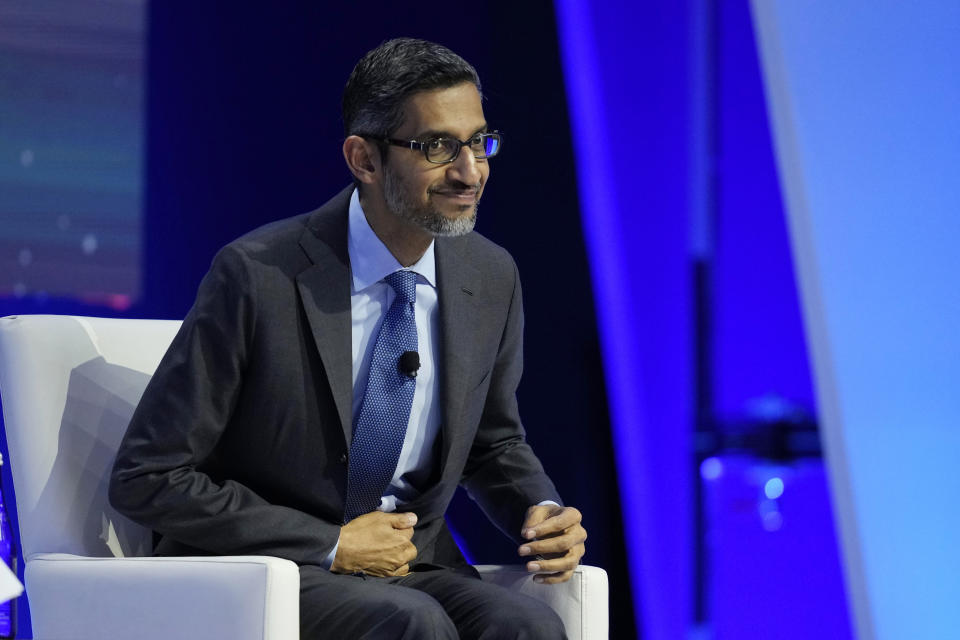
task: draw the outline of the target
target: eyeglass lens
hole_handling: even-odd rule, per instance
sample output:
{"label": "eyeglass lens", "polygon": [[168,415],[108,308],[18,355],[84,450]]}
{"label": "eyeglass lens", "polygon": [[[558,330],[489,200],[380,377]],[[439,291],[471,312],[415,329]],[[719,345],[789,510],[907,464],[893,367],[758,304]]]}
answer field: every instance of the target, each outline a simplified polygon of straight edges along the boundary
{"label": "eyeglass lens", "polygon": [[[434,162],[446,162],[456,157],[462,144],[457,140],[452,138],[439,138],[429,142],[426,146],[427,159]],[[485,158],[495,155],[499,149],[500,143],[500,137],[496,134],[477,134],[467,142],[475,158]]]}

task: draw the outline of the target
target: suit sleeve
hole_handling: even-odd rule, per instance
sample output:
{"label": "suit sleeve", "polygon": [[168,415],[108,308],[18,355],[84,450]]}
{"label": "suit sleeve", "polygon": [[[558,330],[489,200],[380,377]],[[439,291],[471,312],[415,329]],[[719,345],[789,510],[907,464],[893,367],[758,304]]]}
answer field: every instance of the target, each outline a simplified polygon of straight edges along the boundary
{"label": "suit sleeve", "polygon": [[201,284],[194,305],[146,389],[121,444],[110,481],[109,496],[112,505],[130,519],[180,543],[216,554],[243,555],[269,555],[286,558],[301,564],[319,564],[338,540],[340,526],[292,508],[271,504],[244,485],[233,480],[217,481],[197,469],[213,450],[228,426],[240,393],[256,327],[256,284],[247,256],[239,249],[229,246],[219,253]]}
{"label": "suit sleeve", "polygon": [[516,265],[511,261],[513,272],[513,286],[506,321],[493,368],[490,374],[490,383],[479,427],[467,461],[461,483],[490,519],[508,536],[519,541],[521,527],[528,507],[547,500],[563,504],[554,485],[545,472],[542,465],[525,439],[525,434],[519,415],[516,393],[522,375],[523,325],[522,295]]}

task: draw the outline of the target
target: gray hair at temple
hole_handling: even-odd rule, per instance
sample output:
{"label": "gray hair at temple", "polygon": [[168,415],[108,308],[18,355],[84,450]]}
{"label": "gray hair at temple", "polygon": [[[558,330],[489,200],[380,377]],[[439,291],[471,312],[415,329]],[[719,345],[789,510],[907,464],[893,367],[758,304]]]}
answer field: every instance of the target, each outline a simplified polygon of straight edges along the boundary
{"label": "gray hair at temple", "polygon": [[385,42],[365,55],[355,66],[346,84],[342,98],[342,113],[345,135],[365,135],[375,137],[389,137],[403,122],[405,100],[418,91],[449,88],[465,82],[471,82],[481,91],[480,79],[474,67],[448,48],[428,41],[410,38],[397,38]]}

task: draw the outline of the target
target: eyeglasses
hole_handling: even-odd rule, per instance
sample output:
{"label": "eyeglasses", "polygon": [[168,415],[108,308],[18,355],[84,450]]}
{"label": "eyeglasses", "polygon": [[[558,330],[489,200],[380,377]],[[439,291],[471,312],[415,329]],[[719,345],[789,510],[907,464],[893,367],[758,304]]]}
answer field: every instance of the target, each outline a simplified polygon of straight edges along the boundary
{"label": "eyeglasses", "polygon": [[445,164],[456,161],[463,146],[468,146],[476,159],[484,159],[494,156],[499,152],[502,145],[502,138],[500,132],[494,132],[474,134],[469,140],[463,141],[450,137],[435,137],[422,141],[393,139],[395,138],[373,138],[392,145],[422,151],[428,162],[436,164]]}

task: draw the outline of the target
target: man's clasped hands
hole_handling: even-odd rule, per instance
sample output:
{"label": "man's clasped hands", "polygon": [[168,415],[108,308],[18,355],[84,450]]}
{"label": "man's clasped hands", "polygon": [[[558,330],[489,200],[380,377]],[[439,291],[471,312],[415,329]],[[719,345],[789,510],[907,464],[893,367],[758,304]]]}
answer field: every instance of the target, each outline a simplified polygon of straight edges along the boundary
{"label": "man's clasped hands", "polygon": [[[417,550],[412,541],[417,515],[410,512],[391,513],[373,511],[352,520],[341,528],[340,542],[330,570],[337,573],[361,573],[377,577],[402,576],[410,572],[410,563],[416,558]],[[559,583],[569,580],[584,554],[587,534],[581,523],[582,515],[576,508],[553,505],[529,507],[521,531],[521,537],[525,540],[517,551],[521,557],[533,557],[526,564],[527,571],[535,574],[536,582]]]}

